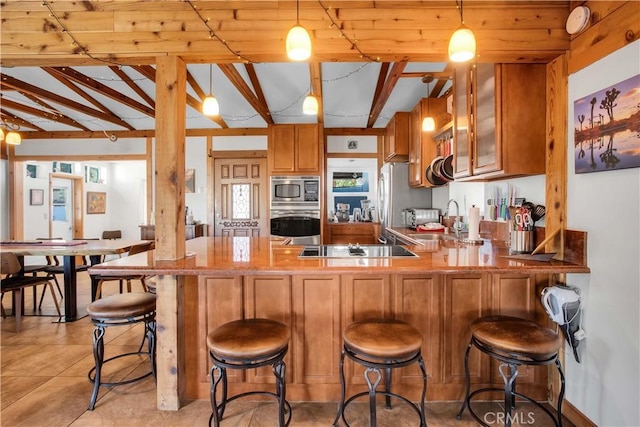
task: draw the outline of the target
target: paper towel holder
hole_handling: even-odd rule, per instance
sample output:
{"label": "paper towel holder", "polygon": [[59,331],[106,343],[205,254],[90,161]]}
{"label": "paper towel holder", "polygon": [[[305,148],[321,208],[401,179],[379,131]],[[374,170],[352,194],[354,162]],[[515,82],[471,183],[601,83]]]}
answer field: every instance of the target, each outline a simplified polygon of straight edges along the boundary
{"label": "paper towel holder", "polygon": [[[462,242],[468,245],[482,245],[483,241],[479,235],[479,209],[474,205],[472,205],[474,212],[471,212],[471,208],[469,215],[469,234],[467,238],[462,240]],[[472,232],[472,227],[475,226],[474,228],[477,228],[477,232]],[[475,212],[475,216],[471,214]],[[475,222],[474,226],[471,222]],[[471,220],[475,219],[475,221]]]}

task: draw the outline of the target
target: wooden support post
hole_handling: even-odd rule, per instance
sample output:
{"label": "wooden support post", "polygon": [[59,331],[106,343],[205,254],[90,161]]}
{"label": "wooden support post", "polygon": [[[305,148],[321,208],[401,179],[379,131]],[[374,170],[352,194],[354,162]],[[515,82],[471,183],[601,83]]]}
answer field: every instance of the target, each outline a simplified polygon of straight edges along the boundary
{"label": "wooden support post", "polygon": [[[566,226],[567,176],[567,143],[567,125],[568,85],[567,56],[564,55],[547,64],[547,84],[546,157],[546,233],[551,233],[559,229],[559,244],[557,238],[549,241],[546,246],[546,252],[558,252],[562,260],[564,255],[564,231]],[[548,370],[549,374],[549,393],[550,401],[553,405],[557,404],[560,385],[560,378],[555,366],[550,366]],[[564,274],[557,277],[551,275],[550,285],[564,282]],[[564,367],[565,353],[561,349],[561,362]]]}
{"label": "wooden support post", "polygon": [[[156,132],[155,155],[155,223],[156,239],[155,258],[156,262],[181,259],[185,256],[185,211],[184,203],[185,169],[186,65],[179,57],[158,57],[156,64]],[[159,276],[157,287],[157,409],[162,410],[179,410],[185,389],[183,302],[182,277],[168,276]]]}

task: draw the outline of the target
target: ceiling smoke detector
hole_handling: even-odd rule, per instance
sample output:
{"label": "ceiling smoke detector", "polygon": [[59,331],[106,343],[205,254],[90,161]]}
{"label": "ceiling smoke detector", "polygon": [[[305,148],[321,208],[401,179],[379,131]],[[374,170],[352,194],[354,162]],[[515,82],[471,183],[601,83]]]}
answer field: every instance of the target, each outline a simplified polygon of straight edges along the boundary
{"label": "ceiling smoke detector", "polygon": [[578,6],[571,12],[567,19],[566,24],[566,31],[571,35],[577,34],[584,30],[588,25],[590,17],[590,9],[586,6]]}

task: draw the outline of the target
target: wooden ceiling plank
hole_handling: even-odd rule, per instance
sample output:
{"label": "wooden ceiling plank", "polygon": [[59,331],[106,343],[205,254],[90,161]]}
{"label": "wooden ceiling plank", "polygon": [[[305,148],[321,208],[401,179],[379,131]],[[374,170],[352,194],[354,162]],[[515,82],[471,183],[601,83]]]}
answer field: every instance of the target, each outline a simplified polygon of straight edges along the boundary
{"label": "wooden ceiling plank", "polygon": [[373,116],[374,108],[377,104],[383,89],[390,65],[390,62],[383,62],[381,65],[375,90],[371,105],[367,127],[372,128],[378,118]]}
{"label": "wooden ceiling plank", "polygon": [[3,107],[24,112],[28,114],[43,118],[65,124],[72,127],[81,129],[85,131],[89,131],[90,129],[75,121],[65,116],[55,114],[35,108],[10,100],[2,98],[2,103]]}
{"label": "wooden ceiling plank", "polygon": [[15,114],[3,109],[0,109],[0,114],[4,121],[16,124],[19,126],[34,129],[37,131],[43,131],[45,130],[28,121],[22,118]]}
{"label": "wooden ceiling plank", "polygon": [[109,66],[109,69],[115,74],[126,84],[148,104],[151,108],[155,109],[155,102],[153,98],[152,98],[125,73],[120,67],[116,66]]}
{"label": "wooden ceiling plank", "polygon": [[323,101],[322,74],[321,63],[317,62],[310,62],[309,65],[310,78],[311,80],[312,94],[317,98],[318,102],[318,109],[317,120],[318,124],[324,124]]}
{"label": "wooden ceiling plank", "polygon": [[73,81],[97,92],[104,96],[108,97],[125,105],[150,117],[155,117],[155,110],[138,102],[107,86],[69,67],[55,67],[61,74],[65,75],[68,79]]}
{"label": "wooden ceiling plank", "polygon": [[105,106],[78,87],[70,81],[63,75],[60,74],[56,69],[48,67],[42,67],[42,69],[68,88],[101,110],[103,114],[95,115],[89,111],[83,110],[81,112],[88,114],[106,121],[105,115],[111,118],[108,121],[130,130],[134,130],[134,127],[116,115]]}
{"label": "wooden ceiling plank", "polygon": [[273,124],[273,120],[271,117],[267,106],[260,103],[257,97],[242,77],[233,64],[218,64],[218,66],[236,88],[263,119],[269,124]]}

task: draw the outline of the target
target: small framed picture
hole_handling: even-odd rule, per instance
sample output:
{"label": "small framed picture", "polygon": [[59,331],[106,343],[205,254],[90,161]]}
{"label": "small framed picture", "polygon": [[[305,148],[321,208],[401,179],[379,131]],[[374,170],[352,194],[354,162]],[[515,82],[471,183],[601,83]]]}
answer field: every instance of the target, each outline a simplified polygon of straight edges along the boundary
{"label": "small framed picture", "polygon": [[87,192],[87,214],[104,214],[106,211],[106,192]]}
{"label": "small framed picture", "polygon": [[348,141],[348,146],[346,147],[350,150],[354,150],[358,148],[358,141],[353,139]]}
{"label": "small framed picture", "polygon": [[30,205],[38,206],[44,204],[44,190],[42,189],[31,189],[30,192]]}

